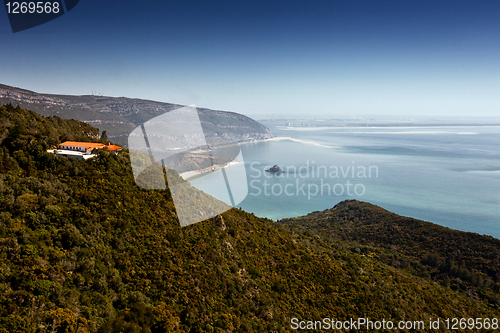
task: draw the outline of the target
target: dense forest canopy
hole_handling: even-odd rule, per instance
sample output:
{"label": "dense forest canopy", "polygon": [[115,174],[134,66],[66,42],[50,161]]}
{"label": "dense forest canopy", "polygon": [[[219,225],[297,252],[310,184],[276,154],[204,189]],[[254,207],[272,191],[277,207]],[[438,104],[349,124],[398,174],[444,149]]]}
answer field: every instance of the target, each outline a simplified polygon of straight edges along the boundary
{"label": "dense forest canopy", "polygon": [[[498,285],[498,240],[468,233],[440,230],[437,226],[399,217],[371,205],[354,202],[341,203],[331,210],[277,223],[234,208],[211,219],[183,228],[179,225],[169,190],[145,190],[135,185],[127,151],[117,154],[102,149],[97,157],[85,161],[58,157],[46,151],[64,140],[97,142],[101,140],[98,130],[78,121],[42,116],[9,104],[0,107],[0,332],[289,332],[291,318],[315,320],[330,318],[343,319],[367,317],[377,320],[428,320],[432,318],[499,318]],[[444,245],[428,249],[438,239]]]}
{"label": "dense forest canopy", "polygon": [[281,220],[280,223],[301,231],[320,235],[324,240],[339,241],[350,244],[359,253],[372,256],[392,266],[406,270],[416,275],[428,278],[454,290],[465,292],[471,297],[480,298],[491,306],[498,309],[500,304],[500,240],[495,238],[474,233],[458,231],[427,222],[397,215],[370,204],[349,199],[324,212],[314,212],[302,217]]}

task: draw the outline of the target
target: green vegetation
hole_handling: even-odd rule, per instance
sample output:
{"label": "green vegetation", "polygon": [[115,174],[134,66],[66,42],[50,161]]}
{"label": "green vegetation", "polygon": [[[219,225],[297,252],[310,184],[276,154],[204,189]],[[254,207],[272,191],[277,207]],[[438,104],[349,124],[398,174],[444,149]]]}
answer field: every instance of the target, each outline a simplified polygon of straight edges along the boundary
{"label": "green vegetation", "polygon": [[[284,226],[237,209],[232,209],[212,219],[183,228],[179,226],[169,190],[145,190],[135,185],[127,151],[117,154],[100,149],[97,157],[86,161],[56,157],[45,150],[64,140],[98,141],[100,137],[98,130],[80,122],[53,117],[45,118],[33,112],[7,105],[0,108],[0,332],[289,332],[291,318],[318,320],[325,317],[341,319],[368,317],[378,320],[427,320],[431,318],[500,317],[497,301],[493,296],[498,290],[498,241],[491,238],[450,231],[441,235],[444,245],[450,238],[449,253],[460,244],[460,253],[453,253],[456,265],[476,274],[476,282],[449,275],[450,287],[434,282],[444,279],[444,268],[429,263],[451,260],[445,249],[436,252],[424,251],[426,240],[404,231],[402,225],[389,222],[400,218],[378,208],[360,203],[343,203],[324,213],[315,213],[322,224],[314,225],[314,215],[287,221],[290,226]],[[379,237],[368,238],[370,230],[364,232],[362,226],[377,218],[402,231]],[[438,227],[420,221],[419,235],[435,235],[433,229]],[[337,215],[343,218],[342,223],[353,227],[352,233],[336,225]],[[403,260],[401,266],[390,260]],[[418,271],[423,266],[428,273]],[[312,231],[305,225],[311,223]]]}
{"label": "green vegetation", "polygon": [[413,274],[431,279],[447,287],[466,293],[471,297],[479,298],[495,309],[500,309],[500,240],[488,236],[454,230],[431,223],[397,215],[372,204],[351,200],[337,204],[333,209],[320,212],[315,212],[302,217],[280,220],[281,223],[302,231],[314,233],[331,242],[342,242],[350,245],[354,252],[373,257],[394,267],[401,268]]}

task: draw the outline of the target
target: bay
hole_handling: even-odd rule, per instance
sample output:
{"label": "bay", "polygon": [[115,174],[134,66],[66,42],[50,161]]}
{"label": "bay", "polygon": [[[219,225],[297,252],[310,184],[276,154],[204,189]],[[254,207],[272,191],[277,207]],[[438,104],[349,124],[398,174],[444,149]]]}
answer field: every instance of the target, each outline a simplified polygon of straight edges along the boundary
{"label": "bay", "polygon": [[[344,199],[355,199],[373,203],[398,214],[428,221],[455,229],[500,237],[500,127],[493,126],[343,127],[291,127],[286,120],[261,122],[270,128],[277,139],[241,145],[247,176],[248,196],[237,206],[256,215],[274,220],[308,214],[313,211],[328,209]],[[263,171],[276,164],[286,172],[275,174]]]}

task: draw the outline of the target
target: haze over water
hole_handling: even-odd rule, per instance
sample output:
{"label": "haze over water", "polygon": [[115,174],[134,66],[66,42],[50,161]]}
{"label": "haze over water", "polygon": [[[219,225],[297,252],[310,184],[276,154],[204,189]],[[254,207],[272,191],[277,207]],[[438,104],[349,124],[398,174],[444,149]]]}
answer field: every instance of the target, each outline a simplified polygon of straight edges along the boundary
{"label": "haze over water", "polygon": [[[344,199],[355,199],[372,203],[399,214],[428,221],[455,229],[500,237],[500,126],[489,126],[359,127],[304,127],[288,126],[294,120],[260,121],[270,128],[278,140],[241,145],[248,177],[249,196],[238,206],[257,215],[274,219],[304,215],[313,211],[328,209]],[[288,173],[272,174],[263,171],[276,163]]]}

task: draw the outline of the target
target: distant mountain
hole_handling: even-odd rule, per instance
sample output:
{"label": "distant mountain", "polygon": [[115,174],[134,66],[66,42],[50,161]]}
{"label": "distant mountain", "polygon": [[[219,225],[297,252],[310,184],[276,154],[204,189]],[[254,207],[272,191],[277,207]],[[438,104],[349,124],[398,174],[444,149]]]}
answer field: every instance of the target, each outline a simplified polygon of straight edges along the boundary
{"label": "distant mountain", "polygon": [[[134,128],[151,119],[166,112],[182,107],[182,105],[122,97],[114,97],[87,95],[80,96],[43,94],[23,89],[0,84],[0,103],[5,104],[10,103],[15,106],[19,104],[21,108],[30,109],[44,116],[56,115],[62,118],[78,120],[89,124],[106,132],[109,139],[126,147],[128,135]],[[202,126],[209,141],[214,141],[222,137],[238,142],[260,140],[273,137],[270,130],[265,126],[246,116],[233,112],[219,111],[202,108],[198,108]]]}

